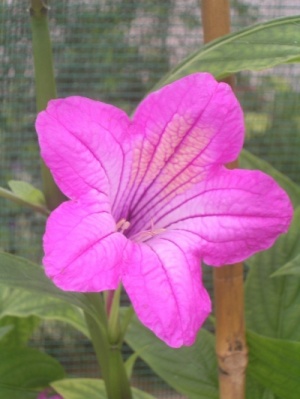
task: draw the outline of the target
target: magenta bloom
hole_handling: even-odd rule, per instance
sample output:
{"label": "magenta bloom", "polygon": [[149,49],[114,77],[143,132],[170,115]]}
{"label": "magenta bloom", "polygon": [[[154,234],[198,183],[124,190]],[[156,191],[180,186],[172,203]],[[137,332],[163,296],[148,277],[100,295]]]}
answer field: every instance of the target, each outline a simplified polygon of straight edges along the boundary
{"label": "magenta bloom", "polygon": [[61,396],[57,394],[50,396],[49,395],[49,391],[50,393],[49,389],[47,389],[43,391],[38,395],[37,399],[63,399],[62,396]]}
{"label": "magenta bloom", "polygon": [[45,111],[39,114],[36,124],[43,158],[49,167],[59,187],[70,200],[58,207],[49,217],[44,238],[44,264],[47,275],[63,290],[85,292],[96,292],[115,289],[122,282],[140,320],[160,338],[173,347],[192,344],[199,329],[212,309],[210,299],[202,283],[200,261],[216,266],[242,261],[255,252],[270,247],[281,232],[286,232],[292,216],[292,207],[287,196],[274,180],[259,171],[227,170],[223,165],[236,159],[243,145],[244,129],[242,110],[228,85],[216,82],[210,74],[197,73],[181,79],[151,94],[139,105],[132,120],[121,110],[113,106],[81,97],[73,97],[51,101]]}

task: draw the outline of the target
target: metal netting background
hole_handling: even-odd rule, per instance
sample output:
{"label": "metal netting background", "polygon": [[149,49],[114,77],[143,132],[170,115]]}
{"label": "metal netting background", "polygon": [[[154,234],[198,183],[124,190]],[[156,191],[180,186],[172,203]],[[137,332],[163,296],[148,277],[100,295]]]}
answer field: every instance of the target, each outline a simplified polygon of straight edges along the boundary
{"label": "metal netting background", "polygon": [[[51,0],[50,4],[49,23],[53,45],[58,93],[59,97],[78,94],[112,103],[130,112],[160,77],[185,56],[201,46],[202,40],[200,7],[199,0]],[[8,179],[25,180],[41,188],[38,150],[34,128],[35,112],[34,86],[30,28],[27,2],[15,0],[1,0],[0,5],[0,73],[0,185],[6,188]],[[300,158],[299,154],[300,132],[300,68],[296,65],[289,65],[258,73],[243,73],[238,75],[236,92],[244,108],[247,127],[246,148],[268,161],[300,184]],[[57,357],[66,368],[70,375],[96,377],[98,372],[91,345],[77,332],[60,324],[47,322],[42,324],[35,334],[31,344]],[[44,222],[43,218],[0,198],[0,249],[39,261],[42,255],[41,238]],[[237,30],[253,23],[265,21],[276,17],[300,14],[300,2],[295,0],[236,0],[232,3],[232,29]],[[153,374],[142,361],[138,361],[134,378],[136,385],[160,398],[179,397]]]}

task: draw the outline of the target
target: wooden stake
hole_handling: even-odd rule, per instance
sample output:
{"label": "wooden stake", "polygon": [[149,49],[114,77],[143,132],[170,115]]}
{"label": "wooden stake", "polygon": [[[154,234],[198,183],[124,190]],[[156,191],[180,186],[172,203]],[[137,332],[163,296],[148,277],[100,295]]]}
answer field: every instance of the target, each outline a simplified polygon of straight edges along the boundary
{"label": "wooden stake", "polygon": [[[220,399],[245,399],[245,374],[248,360],[245,334],[244,311],[243,267],[241,263],[214,269],[214,283],[215,303],[216,325],[216,351],[218,359],[219,373],[219,383]],[[230,7],[229,0],[202,0],[201,4],[202,8],[202,18],[204,37],[205,43],[215,39],[230,32]],[[225,80],[233,89],[234,83],[233,76]],[[227,165],[228,168],[232,169],[238,166],[238,160]]]}

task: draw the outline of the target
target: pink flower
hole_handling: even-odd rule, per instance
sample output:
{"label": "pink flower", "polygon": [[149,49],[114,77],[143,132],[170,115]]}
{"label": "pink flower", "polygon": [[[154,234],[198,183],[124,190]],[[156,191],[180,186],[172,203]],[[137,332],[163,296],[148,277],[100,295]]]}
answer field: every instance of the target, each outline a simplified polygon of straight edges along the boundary
{"label": "pink flower", "polygon": [[58,394],[50,396],[49,395],[50,391],[47,389],[43,391],[38,395],[37,399],[63,399],[62,396],[58,395]]}
{"label": "pink flower", "polygon": [[244,141],[243,113],[229,86],[216,82],[211,75],[197,73],[181,79],[149,95],[138,107],[132,120],[121,110],[110,105],[80,97],[73,97],[51,101],[45,111],[39,114],[36,125],[43,158],[52,172],[57,184],[70,200],[58,207],[49,217],[44,238],[44,264],[47,275],[64,291],[95,292],[116,289],[121,281],[131,300],[139,319],[159,337],[172,347],[193,344],[197,332],[211,310],[211,302],[201,280],[200,260],[215,266],[242,261],[255,252],[270,247],[278,236],[288,228],[292,215],[292,207],[286,194],[272,179],[259,171],[227,170],[223,165],[237,158]]}

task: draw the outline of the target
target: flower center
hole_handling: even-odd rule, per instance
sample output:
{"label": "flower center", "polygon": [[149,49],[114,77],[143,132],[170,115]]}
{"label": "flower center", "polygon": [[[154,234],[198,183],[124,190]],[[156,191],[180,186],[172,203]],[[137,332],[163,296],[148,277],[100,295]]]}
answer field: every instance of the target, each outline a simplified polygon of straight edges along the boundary
{"label": "flower center", "polygon": [[130,222],[129,222],[124,218],[120,219],[119,221],[116,225],[116,231],[123,233],[126,232],[124,231],[130,227]]}
{"label": "flower center", "polygon": [[[153,222],[151,219],[151,228],[148,230],[143,230],[136,233],[129,237],[128,238],[133,241],[138,242],[142,242],[154,237],[155,236],[167,230],[164,228],[154,228]],[[130,226],[130,222],[128,222],[124,217],[117,222],[116,227],[116,231],[121,233],[124,234],[124,233]]]}

